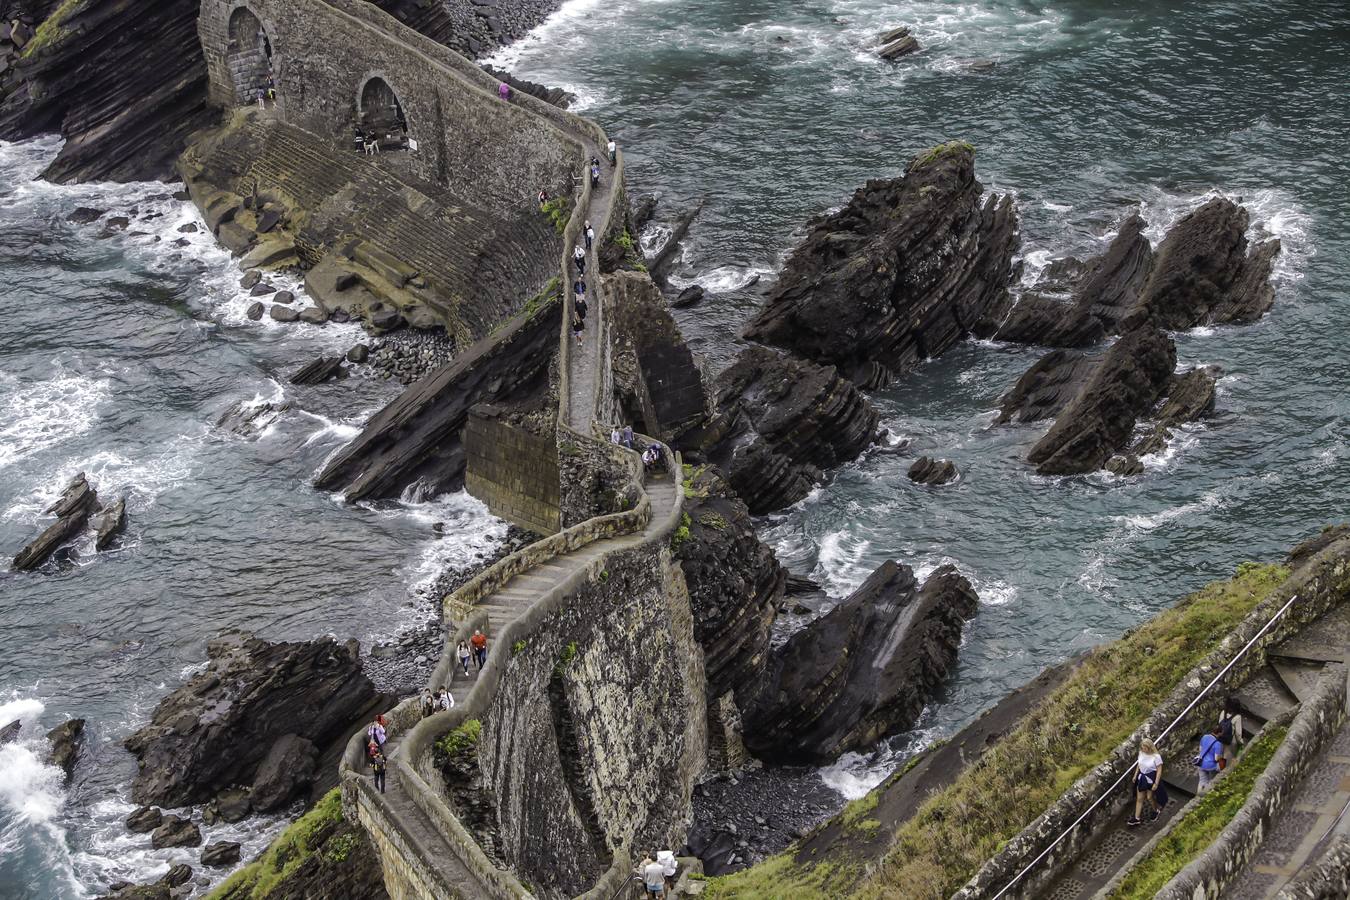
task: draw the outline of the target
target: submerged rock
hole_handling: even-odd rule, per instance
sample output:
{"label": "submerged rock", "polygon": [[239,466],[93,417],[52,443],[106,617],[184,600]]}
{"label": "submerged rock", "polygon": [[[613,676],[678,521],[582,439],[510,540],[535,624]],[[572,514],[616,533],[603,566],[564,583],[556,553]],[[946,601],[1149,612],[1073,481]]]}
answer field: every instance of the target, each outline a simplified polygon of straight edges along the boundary
{"label": "submerged rock", "polygon": [[91,515],[98,507],[97,493],[87,480],[85,474],[81,472],[66,487],[60,500],[47,509],[45,513],[57,515],[58,519],[18,553],[13,561],[13,568],[17,571],[31,571],[42,565],[60,546],[83,530]]}
{"label": "submerged rock", "polygon": [[939,485],[948,483],[957,478],[959,473],[954,463],[949,460],[940,460],[925,456],[915,462],[910,468],[907,473],[908,478],[915,483],[930,485]]}
{"label": "submerged rock", "polygon": [[166,815],[159,826],[151,833],[151,847],[157,850],[166,848],[201,845],[203,839],[199,827],[189,820],[175,815]]}
{"label": "submerged rock", "polygon": [[846,751],[868,746],[885,735],[910,727],[955,663],[964,623],[977,612],[978,598],[968,581],[949,565],[938,568],[920,588],[910,568],[890,561],[878,568],[857,591],[824,616],[794,634],[769,662],[757,700],[745,713],[745,746],[770,762],[830,762]]}
{"label": "submerged rock", "polygon": [[1013,254],[1019,244],[1017,218],[1011,196],[985,195],[975,176],[974,149],[965,143],[944,144],[910,161],[903,178],[870,181],[839,211],[814,221],[807,239],[793,251],[779,280],[769,290],[767,302],[744,331],[747,338],[783,348],[801,356],[838,367],[845,376],[864,386],[877,386],[943,353],[970,331],[991,332],[1010,304],[1008,287],[1013,274]]}
{"label": "submerged rock", "polygon": [[71,778],[78,759],[85,723],[84,719],[74,718],[67,721],[49,731],[46,736],[51,744],[50,760],[51,764],[62,770],[67,780]]}
{"label": "submerged rock", "polygon": [[321,356],[297,371],[289,380],[292,385],[312,385],[321,383],[331,378],[342,378],[346,373],[340,356],[331,357]]}
{"label": "submerged rock", "polygon": [[670,305],[675,308],[683,308],[695,305],[703,300],[705,295],[705,291],[703,287],[699,285],[692,285],[683,289],[675,298],[671,300]]}
{"label": "submerged rock", "polygon": [[244,633],[230,632],[208,643],[208,666],[159,703],[149,724],[128,737],[123,744],[138,757],[139,772],[132,788],[132,798],[139,803],[173,807],[205,802],[235,785],[252,783],[264,759],[283,735],[298,735],[322,747],[341,738],[378,698],[371,683],[361,671],[359,658],[349,649],[329,638],[302,643],[268,643]]}

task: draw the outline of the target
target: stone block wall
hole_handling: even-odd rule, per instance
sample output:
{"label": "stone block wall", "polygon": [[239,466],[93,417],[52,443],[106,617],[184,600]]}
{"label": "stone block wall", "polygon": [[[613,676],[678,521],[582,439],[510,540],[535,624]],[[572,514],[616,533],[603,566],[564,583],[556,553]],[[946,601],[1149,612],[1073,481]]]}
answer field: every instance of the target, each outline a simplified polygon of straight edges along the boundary
{"label": "stone block wall", "polygon": [[226,110],[237,105],[236,89],[230,69],[229,19],[237,8],[246,7],[259,19],[270,42],[277,97],[274,114],[286,122],[332,140],[336,146],[350,148],[362,89],[371,78],[382,78],[394,91],[419,149],[406,155],[416,176],[500,212],[530,208],[540,187],[556,194],[572,191],[572,173],[580,169],[583,152],[578,136],[593,127],[563,113],[537,110],[548,105],[526,97],[506,103],[492,96],[493,80],[458,55],[360,0],[204,0],[199,17],[199,32],[207,65],[210,102]]}
{"label": "stone block wall", "polygon": [[692,615],[682,576],[662,541],[611,554],[568,599],[525,628],[513,630],[511,647],[497,695],[483,717],[478,759],[496,802],[497,850],[542,897],[574,896],[587,890],[609,869],[616,853],[682,844],[693,785],[702,768],[706,744],[701,657],[693,638]]}
{"label": "stone block wall", "polygon": [[465,485],[470,494],[487,504],[494,514],[542,535],[549,535],[558,531],[560,522],[559,471],[555,440],[538,436],[508,422],[497,407],[481,404],[471,410],[463,438],[466,456]]}

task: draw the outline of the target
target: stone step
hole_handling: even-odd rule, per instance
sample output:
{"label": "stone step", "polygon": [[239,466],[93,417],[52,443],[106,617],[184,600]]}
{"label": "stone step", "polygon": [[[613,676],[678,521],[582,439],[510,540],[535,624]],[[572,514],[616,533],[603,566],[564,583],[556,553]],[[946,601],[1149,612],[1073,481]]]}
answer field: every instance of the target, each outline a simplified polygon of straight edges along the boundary
{"label": "stone step", "polygon": [[1286,688],[1301,702],[1305,702],[1313,697],[1316,691],[1316,685],[1323,668],[1322,664],[1277,658],[1271,661],[1271,665]]}
{"label": "stone step", "polygon": [[1275,718],[1297,705],[1297,698],[1292,694],[1272,667],[1267,665],[1255,673],[1238,691],[1236,695],[1247,713],[1264,722]]}

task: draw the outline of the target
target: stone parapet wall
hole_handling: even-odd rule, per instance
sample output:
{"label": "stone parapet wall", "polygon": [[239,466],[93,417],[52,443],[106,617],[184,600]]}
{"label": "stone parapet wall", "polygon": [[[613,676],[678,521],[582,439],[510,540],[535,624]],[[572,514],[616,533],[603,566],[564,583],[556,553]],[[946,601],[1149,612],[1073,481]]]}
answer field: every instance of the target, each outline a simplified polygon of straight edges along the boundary
{"label": "stone parapet wall", "polygon": [[538,436],[506,421],[495,407],[479,406],[471,410],[463,438],[466,457],[465,485],[470,494],[486,503],[494,514],[542,535],[552,535],[560,529],[559,469],[556,443],[552,439]]}
{"label": "stone parapet wall", "polygon": [[1306,868],[1277,894],[1276,900],[1343,900],[1350,895],[1350,834],[1332,839],[1326,850],[1315,864]]}
{"label": "stone parapet wall", "polygon": [[1117,827],[1116,817],[1129,799],[1124,792],[1087,813],[1088,808],[1134,764],[1140,739],[1161,733],[1248,642],[1252,641],[1291,598],[1298,598],[1282,618],[1259,638],[1242,660],[1232,667],[1207,698],[1188,713],[1159,748],[1165,757],[1188,758],[1190,750],[1183,741],[1217,717],[1223,696],[1248,680],[1266,661],[1267,648],[1285,640],[1350,596],[1350,538],[1343,538],[1327,546],[1251,612],[1201,664],[1191,671],[1143,724],[1102,763],[1077,781],[1056,803],[1006,844],[1004,850],[986,862],[964,887],[953,896],[955,900],[984,900],[998,894],[1082,815],[1087,815],[1002,897],[1012,900],[1038,898],[1063,869],[1078,859],[1087,845],[1103,828]]}
{"label": "stone parapet wall", "polygon": [[1347,717],[1347,693],[1346,668],[1341,665],[1328,665],[1320,676],[1315,695],[1301,705],[1282,744],[1256,782],[1242,807],[1210,846],[1185,867],[1155,895],[1155,900],[1219,900],[1258,850],[1275,819],[1287,805],[1295,789],[1327,743],[1341,728]]}

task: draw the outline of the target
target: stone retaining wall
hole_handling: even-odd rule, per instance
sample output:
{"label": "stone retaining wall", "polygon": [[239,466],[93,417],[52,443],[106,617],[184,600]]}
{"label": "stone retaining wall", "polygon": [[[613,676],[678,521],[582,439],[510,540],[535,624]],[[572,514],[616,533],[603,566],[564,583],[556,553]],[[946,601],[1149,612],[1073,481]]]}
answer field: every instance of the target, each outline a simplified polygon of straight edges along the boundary
{"label": "stone retaining wall", "polygon": [[[1326,547],[1250,613],[1201,664],[1194,668],[1156,709],[1146,722],[1115,749],[1109,758],[1080,779],[1054,805],[1007,843],[1003,851],[986,862],[964,887],[953,896],[953,900],[981,900],[994,897],[1061,834],[1134,763],[1140,739],[1160,733],[1294,595],[1299,598],[1279,622],[1268,631],[1203,701],[1182,721],[1160,748],[1165,757],[1189,758],[1188,738],[1217,717],[1222,698],[1266,663],[1267,648],[1284,640],[1350,596],[1350,539],[1343,538]],[[1039,897],[1064,868],[1078,859],[1086,846],[1101,829],[1117,826],[1115,820],[1130,798],[1121,790],[1114,798],[1100,804],[1003,897],[1011,899]]]}
{"label": "stone retaining wall", "polygon": [[535,435],[506,421],[495,407],[479,406],[471,410],[464,434],[466,461],[465,485],[470,494],[486,503],[494,514],[543,535],[555,534],[560,526],[559,470],[556,440]]}

